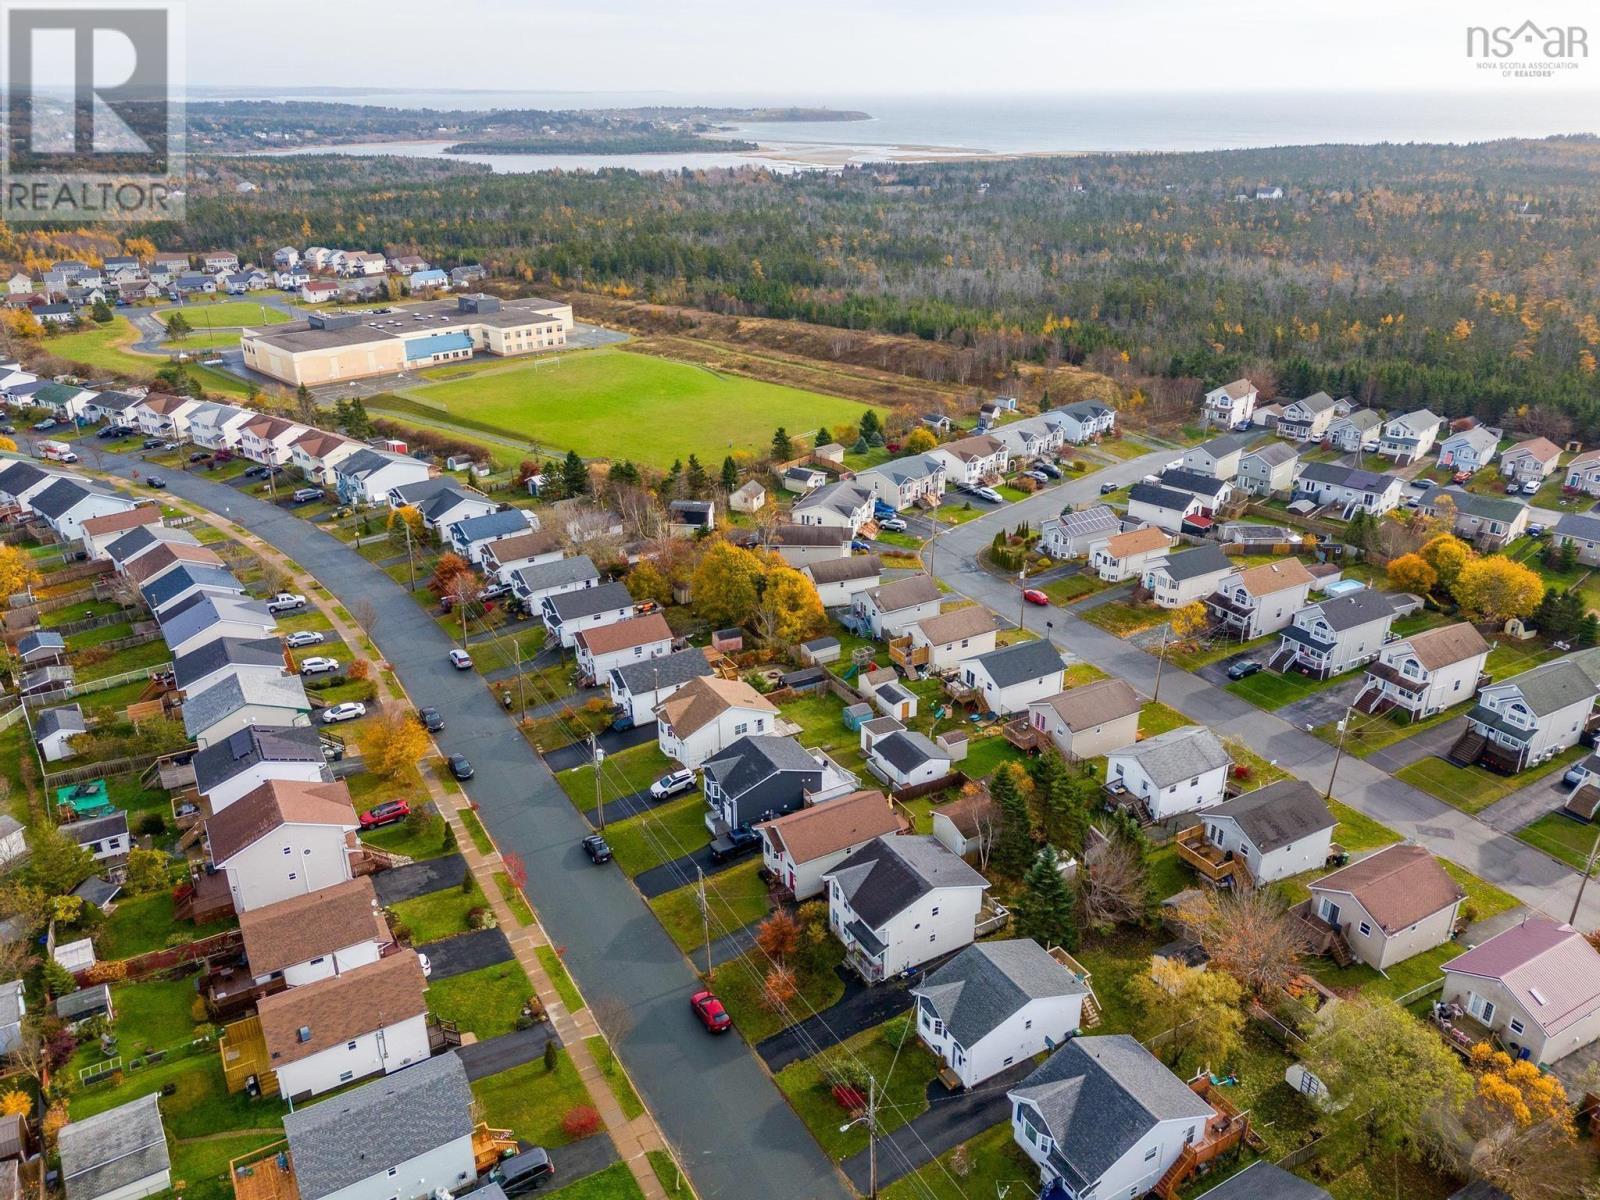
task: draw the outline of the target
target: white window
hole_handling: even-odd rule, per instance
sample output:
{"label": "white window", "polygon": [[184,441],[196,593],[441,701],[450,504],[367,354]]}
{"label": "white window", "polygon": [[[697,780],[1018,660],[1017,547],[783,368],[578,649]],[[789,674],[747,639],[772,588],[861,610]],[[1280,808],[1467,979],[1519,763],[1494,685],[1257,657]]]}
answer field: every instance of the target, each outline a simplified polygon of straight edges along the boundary
{"label": "white window", "polygon": [[352,1081],[354,1076],[352,1071],[345,1071],[340,1074],[339,1078],[339,1082],[344,1083]]}
{"label": "white window", "polygon": [[[1152,1145],[1147,1151],[1144,1157],[1144,1161],[1148,1162],[1155,1158],[1159,1152],[1159,1145]],[[1135,1193],[1138,1191],[1135,1188]]]}
{"label": "white window", "polygon": [[1523,1023],[1518,1019],[1512,1019],[1509,1023],[1509,1028],[1511,1033],[1517,1035],[1523,1034],[1525,1030]]}
{"label": "white window", "polygon": [[1371,928],[1368,922],[1363,921],[1359,925],[1359,929],[1362,936],[1371,936]]}
{"label": "white window", "polygon": [[352,1040],[347,1043],[347,1050],[355,1050],[357,1047],[358,1041]]}

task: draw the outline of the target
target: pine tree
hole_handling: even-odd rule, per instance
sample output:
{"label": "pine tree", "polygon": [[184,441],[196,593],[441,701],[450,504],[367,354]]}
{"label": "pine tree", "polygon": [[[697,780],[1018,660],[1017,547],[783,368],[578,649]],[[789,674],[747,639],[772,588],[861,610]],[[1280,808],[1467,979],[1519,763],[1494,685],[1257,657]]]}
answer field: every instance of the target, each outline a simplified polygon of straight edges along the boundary
{"label": "pine tree", "polygon": [[1020,769],[1012,764],[1004,764],[990,778],[990,788],[999,825],[991,853],[990,865],[999,875],[1012,879],[1020,878],[1033,860],[1036,849],[1026,797],[1020,785]]}
{"label": "pine tree", "polygon": [[356,440],[369,440],[373,435],[373,426],[366,412],[361,398],[358,396],[351,399],[348,408],[348,423],[344,431]]}
{"label": "pine tree", "polygon": [[308,387],[303,383],[298,386],[296,393],[296,404],[297,414],[302,422],[309,424],[314,424],[317,418],[318,412],[315,401]]}
{"label": "pine tree", "polygon": [[1050,410],[1052,406],[1052,402],[1048,387],[1044,387],[1039,404],[1040,411],[1042,412]]}
{"label": "pine tree", "polygon": [[873,437],[882,435],[882,423],[875,410],[869,409],[864,412],[859,424],[858,431],[860,438],[869,442]]}
{"label": "pine tree", "polygon": [[1045,836],[1052,844],[1064,847],[1080,859],[1086,846],[1091,810],[1099,787],[1092,778],[1075,773],[1058,753],[1048,751],[1034,759],[1029,769],[1042,806]]}
{"label": "pine tree", "polygon": [[733,461],[733,455],[729,455],[722,460],[722,490],[726,492],[739,491],[739,464]]}
{"label": "pine tree", "polygon": [[589,478],[587,469],[583,461],[575,451],[569,450],[562,464],[562,476],[564,493],[569,497],[585,494],[589,489]]}
{"label": "pine tree", "polygon": [[683,467],[681,460],[675,459],[660,485],[659,493],[662,500],[667,501],[676,497],[681,482]]}
{"label": "pine tree", "polygon": [[832,443],[833,439],[831,434],[826,427],[820,427],[814,437],[813,446],[813,450]]}
{"label": "pine tree", "polygon": [[1012,906],[1016,932],[1020,937],[1031,938],[1043,946],[1060,946],[1070,951],[1076,949],[1078,942],[1074,897],[1061,873],[1057,852],[1047,844],[1038,854],[1023,878],[1023,890]]}
{"label": "pine tree", "polygon": [[697,455],[689,455],[686,477],[686,488],[689,496],[694,499],[703,499],[709,489],[709,479],[705,470],[699,461]]}
{"label": "pine tree", "polygon": [[1562,542],[1559,553],[1558,561],[1559,569],[1564,572],[1570,572],[1575,570],[1578,564],[1578,554],[1575,541],[1568,539]]}
{"label": "pine tree", "polygon": [[624,486],[638,486],[640,479],[638,468],[629,460],[623,460],[612,465],[608,473],[608,479],[613,485]]}
{"label": "pine tree", "polygon": [[343,431],[349,434],[351,422],[349,401],[341,398],[335,402],[334,418],[335,424]]}
{"label": "pine tree", "polygon": [[783,427],[779,427],[774,433],[771,446],[773,460],[779,462],[786,462],[794,457],[792,441]]}

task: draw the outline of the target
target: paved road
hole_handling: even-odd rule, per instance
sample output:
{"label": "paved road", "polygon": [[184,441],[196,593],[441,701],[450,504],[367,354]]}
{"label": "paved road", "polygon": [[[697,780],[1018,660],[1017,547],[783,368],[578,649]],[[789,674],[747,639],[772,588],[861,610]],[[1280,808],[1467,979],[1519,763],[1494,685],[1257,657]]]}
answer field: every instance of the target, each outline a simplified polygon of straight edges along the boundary
{"label": "paved road", "polygon": [[[307,521],[202,478],[176,472],[168,485],[175,495],[228,516],[292,558],[348,608],[370,598],[382,614],[374,639],[413,699],[449,713],[450,723],[437,739],[443,753],[469,753],[478,771],[468,790],[498,845],[521,855],[528,869],[530,899],[555,944],[567,946],[566,960],[667,1137],[677,1148],[701,1200],[746,1197],[755,1178],[767,1200],[842,1200],[850,1195],[844,1183],[742,1039],[705,1037],[692,1020],[687,1001],[699,979],[622,873],[590,864],[578,844],[589,828],[479,678],[450,668],[446,656],[452,643],[428,615],[383,572]],[[105,455],[106,469],[126,477],[143,466],[137,459]]]}
{"label": "paved road", "polygon": [[[1502,888],[1536,910],[1565,920],[1578,883],[1578,873],[1497,829],[1393,778],[1372,761],[1344,756],[1333,792],[1338,799]],[[1133,482],[1171,458],[1171,451],[1159,451],[1072,481],[943,533],[934,545],[933,570],[951,588],[988,605],[1008,620],[1020,612],[1015,582],[1001,579],[979,567],[977,556],[999,530],[1026,520],[1036,526],[1068,505],[1096,499],[1101,481]],[[1162,675],[1159,699],[1224,736],[1236,737],[1277,766],[1324,789],[1333,766],[1334,748],[1272,713],[1267,713],[1200,677],[1168,665]],[[1029,627],[1048,636],[1064,650],[1127,681],[1147,696],[1154,692],[1157,660],[1146,652],[1076,618],[1069,609],[1023,612]],[[1587,891],[1579,927],[1600,925],[1600,888]]]}

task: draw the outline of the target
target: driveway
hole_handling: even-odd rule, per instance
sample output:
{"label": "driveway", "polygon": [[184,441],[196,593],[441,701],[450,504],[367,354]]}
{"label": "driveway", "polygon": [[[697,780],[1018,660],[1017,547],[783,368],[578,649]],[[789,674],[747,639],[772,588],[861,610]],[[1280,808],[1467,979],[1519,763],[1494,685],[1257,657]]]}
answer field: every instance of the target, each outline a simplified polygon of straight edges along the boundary
{"label": "driveway", "polygon": [[514,956],[504,930],[496,928],[472,931],[415,947],[427,956],[431,967],[430,980],[444,979],[511,960]]}
{"label": "driveway", "polygon": [[759,1043],[756,1050],[775,1074],[786,1066],[815,1054],[817,1047],[848,1038],[908,1010],[914,1000],[909,991],[912,981],[900,979],[871,988],[842,966],[837,969],[845,984],[845,990],[839,1001],[825,1010]]}
{"label": "driveway", "polygon": [[1359,669],[1334,685],[1308,695],[1276,711],[1282,720],[1302,728],[1314,728],[1342,720],[1362,688],[1365,676]]}
{"label": "driveway", "polygon": [[545,1021],[524,1030],[518,1030],[493,1038],[458,1047],[455,1052],[462,1062],[470,1081],[485,1078],[542,1058],[546,1044],[553,1041],[560,1047],[561,1041],[550,1022]]}
{"label": "driveway", "polygon": [[1538,818],[1561,808],[1566,802],[1572,789],[1562,785],[1563,771],[1554,771],[1486,807],[1479,812],[1479,819],[1496,828],[1508,833],[1514,833]]}
{"label": "driveway", "polygon": [[1366,756],[1367,762],[1392,775],[1406,767],[1429,757],[1443,757],[1466,729],[1466,717],[1463,715],[1422,731],[1384,748],[1377,750]]}
{"label": "driveway", "polygon": [[[657,739],[656,722],[650,722],[624,731],[607,730],[598,735],[596,741],[598,746],[605,754],[610,755],[648,743],[654,743]],[[593,757],[587,740],[544,752],[543,758],[550,771],[556,773],[589,763]]]}
{"label": "driveway", "polygon": [[386,906],[402,901],[412,899],[451,887],[459,887],[467,872],[465,859],[459,854],[452,854],[398,867],[380,872],[373,877],[375,890],[381,903]]}
{"label": "driveway", "polygon": [[634,884],[646,898],[653,898],[696,881],[699,872],[708,877],[730,869],[755,856],[750,854],[718,863],[712,860],[710,846],[705,846],[669,862],[649,869],[634,877]]}
{"label": "driveway", "polygon": [[[691,967],[620,870],[595,870],[578,846],[589,827],[480,679],[452,669],[445,658],[452,642],[423,610],[381,570],[308,522],[202,478],[179,474],[170,483],[173,494],[214,511],[230,508],[229,518],[276,546],[348,608],[368,598],[381,614],[374,639],[409,693],[441,708],[450,722],[436,739],[443,754],[471,752],[478,776],[465,788],[498,846],[521,855],[528,869],[528,895],[553,943],[566,946],[565,960],[667,1137],[683,1150],[684,1166],[703,1200],[749,1195],[751,1178],[760,1178],[766,1200],[847,1200],[847,1187],[742,1039],[697,1037],[687,999],[701,985]],[[132,457],[105,455],[106,469],[126,477],[143,465]]]}

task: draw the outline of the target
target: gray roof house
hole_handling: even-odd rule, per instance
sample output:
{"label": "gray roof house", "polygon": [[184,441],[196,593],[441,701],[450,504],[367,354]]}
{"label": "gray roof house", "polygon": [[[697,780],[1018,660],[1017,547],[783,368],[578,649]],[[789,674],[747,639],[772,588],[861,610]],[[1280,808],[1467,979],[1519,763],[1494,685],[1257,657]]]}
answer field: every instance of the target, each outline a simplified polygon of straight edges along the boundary
{"label": "gray roof house", "polygon": [[141,590],[141,595],[153,613],[160,617],[163,611],[196,590],[225,595],[240,595],[246,590],[228,569],[207,564],[185,563],[164,572]]}
{"label": "gray roof house", "polygon": [[1525,532],[1530,518],[1530,507],[1521,500],[1506,496],[1484,495],[1470,492],[1454,486],[1447,487],[1435,486],[1419,497],[1418,507],[1427,514],[1434,515],[1440,511],[1442,500],[1454,507],[1453,532],[1482,549],[1490,550],[1497,549]]}
{"label": "gray roof house", "polygon": [[1223,799],[1231,757],[1217,736],[1206,726],[1190,725],[1175,728],[1115,750],[1107,756],[1107,785],[1119,786],[1142,802],[1154,820],[1161,821],[1179,813],[1215,805]]}
{"label": "gray roof house", "polygon": [[1324,679],[1377,659],[1385,643],[1396,612],[1394,598],[1368,587],[1301,608],[1280,634],[1280,644],[1267,665],[1278,671],[1298,670]]}
{"label": "gray roof house", "polygon": [[474,563],[478,562],[478,549],[481,544],[527,532],[532,528],[527,514],[517,507],[468,517],[449,526],[449,539],[455,551]]}
{"label": "gray roof house", "polygon": [[559,624],[595,615],[609,610],[633,606],[633,600],[625,585],[617,580],[596,587],[577,590],[546,597],[544,603],[546,611],[555,623]]}
{"label": "gray roof house", "polygon": [[1241,457],[1239,472],[1234,482],[1242,490],[1256,496],[1269,496],[1278,492],[1288,492],[1292,488],[1299,457],[1298,451],[1286,442],[1273,441],[1248,451]]}
{"label": "gray roof house", "polygon": [[1379,413],[1370,408],[1362,408],[1341,416],[1335,416],[1328,429],[1327,440],[1332,447],[1348,453],[1377,449],[1383,420]]}
{"label": "gray roof house", "polygon": [[1226,854],[1243,861],[1254,884],[1274,882],[1327,864],[1335,820],[1321,794],[1304,780],[1283,780],[1234,798],[1205,811],[1203,818],[1206,841]]}
{"label": "gray roof house", "polygon": [[52,630],[41,630],[25,634],[16,644],[16,654],[23,664],[31,666],[39,663],[58,662],[66,654],[66,644],[63,636]]}
{"label": "gray roof house", "polygon": [[[802,807],[810,797],[835,795],[833,787],[824,791],[825,762],[793,738],[768,735],[746,735],[704,760],[702,782],[708,807],[707,823],[715,833],[789,813]],[[854,790],[857,781],[851,776],[847,790]]]}
{"label": "gray roof house", "polygon": [[282,641],[278,637],[242,638],[225,636],[216,638],[176,658],[173,665],[175,685],[180,689],[187,690],[208,684],[218,672],[236,668],[247,672],[280,673],[287,669]]}
{"label": "gray roof house", "polygon": [[708,676],[713,673],[705,654],[699,647],[691,646],[660,657],[626,664],[611,671],[609,680],[613,701],[626,708],[629,696],[647,696],[652,693],[680,687],[695,678]]}
{"label": "gray roof house", "polygon": [[176,653],[185,653],[200,645],[202,636],[264,636],[276,628],[276,619],[267,609],[264,603],[244,597],[214,593],[198,593],[161,615],[161,632],[167,647]]}
{"label": "gray roof house", "polygon": [[308,725],[279,728],[254,728],[243,730],[197,751],[193,759],[197,788],[203,795],[238,775],[263,762],[289,762],[324,766],[325,758],[317,730]]}
{"label": "gray roof house", "polygon": [[1591,566],[1600,564],[1600,516],[1592,513],[1569,513],[1562,514],[1552,530],[1552,542],[1558,546],[1571,542],[1576,546],[1579,562]]}
{"label": "gray roof house", "polygon": [[472,1093],[460,1058],[444,1053],[319,1103],[285,1115],[282,1119],[300,1200],[320,1200],[382,1176],[392,1169],[406,1169],[406,1196],[427,1195],[438,1188],[457,1192],[475,1176],[470,1136],[474,1126]]}
{"label": "gray roof house", "polygon": [[1320,1187],[1285,1170],[1273,1163],[1263,1160],[1258,1160],[1220,1184],[1199,1195],[1195,1200],[1331,1200],[1330,1194]]}
{"label": "gray roof house", "polygon": [[950,773],[951,756],[922,733],[901,729],[873,741],[868,752],[869,767],[892,786],[902,787],[930,782]]}
{"label": "gray roof house", "polygon": [[1065,663],[1055,646],[1047,639],[1033,639],[991,651],[960,663],[962,682],[980,694],[988,709],[1003,714],[1023,711],[1030,702],[1061,692]]}
{"label": "gray roof house", "polygon": [[1058,517],[1046,520],[1041,527],[1040,551],[1052,558],[1064,559],[1084,556],[1094,542],[1107,538],[1121,530],[1121,520],[1117,513],[1107,505],[1095,504],[1075,512],[1064,512]]}
{"label": "gray roof house", "polygon": [[513,592],[530,604],[537,604],[545,595],[597,586],[600,576],[598,570],[587,554],[518,568],[510,574]]}
{"label": "gray roof house", "polygon": [[1236,568],[1236,564],[1216,542],[1208,542],[1152,562],[1144,568],[1140,585],[1151,594],[1152,601],[1163,607],[1176,608],[1200,600],[1211,593],[1224,576]]}
{"label": "gray roof house", "polygon": [[62,1178],[68,1200],[132,1200],[167,1190],[171,1186],[169,1154],[156,1093],[63,1126],[58,1139]]}
{"label": "gray roof house", "polygon": [[1542,762],[1578,742],[1593,709],[1600,682],[1600,651],[1589,649],[1564,656],[1507,679],[1486,685],[1478,692],[1478,702],[1468,714],[1468,732],[1448,754],[1454,762],[1472,762],[1481,759],[1508,773]]}
{"label": "gray roof house", "polygon": [[182,712],[186,734],[202,747],[246,725],[278,727],[308,723],[311,705],[299,676],[275,675],[258,672],[226,674],[204,690],[185,699]]}

